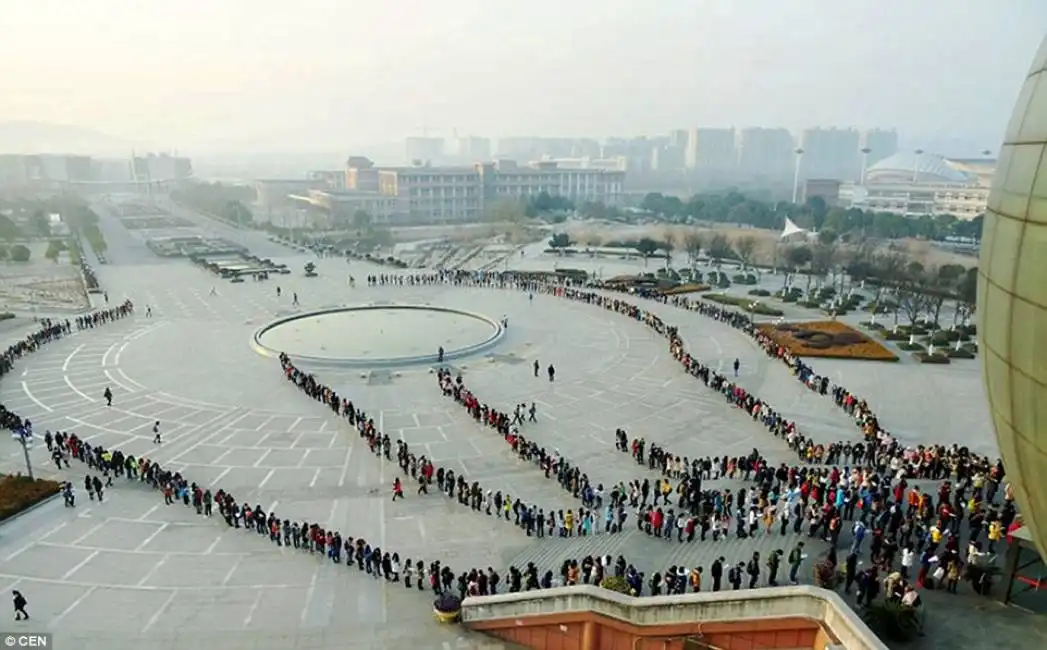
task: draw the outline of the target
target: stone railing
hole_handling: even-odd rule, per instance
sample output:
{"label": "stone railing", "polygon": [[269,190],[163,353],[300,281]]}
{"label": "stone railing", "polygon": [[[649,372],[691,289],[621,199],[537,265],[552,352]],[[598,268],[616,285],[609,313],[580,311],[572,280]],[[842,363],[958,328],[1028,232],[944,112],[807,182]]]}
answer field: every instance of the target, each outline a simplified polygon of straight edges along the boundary
{"label": "stone railing", "polygon": [[639,627],[660,627],[691,623],[735,623],[804,618],[818,624],[843,647],[849,650],[888,650],[836,592],[809,586],[792,586],[734,591],[706,592],[682,595],[634,598],[596,586],[578,586],[469,598],[463,602],[461,613],[465,625],[577,613],[587,613],[618,620]]}

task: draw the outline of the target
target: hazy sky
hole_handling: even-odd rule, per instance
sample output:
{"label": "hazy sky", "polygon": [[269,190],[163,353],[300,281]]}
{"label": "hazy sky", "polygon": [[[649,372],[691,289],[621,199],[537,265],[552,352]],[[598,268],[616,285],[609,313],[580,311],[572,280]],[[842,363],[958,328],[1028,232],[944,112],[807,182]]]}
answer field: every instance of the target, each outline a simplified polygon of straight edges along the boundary
{"label": "hazy sky", "polygon": [[607,135],[653,133],[697,125],[873,125],[896,126],[907,136],[956,134],[995,147],[1035,50],[1047,30],[1047,0],[556,0],[413,0],[409,2],[364,0],[175,0],[167,3],[136,0],[0,0],[0,80],[0,120],[29,119],[88,126],[111,134],[168,147],[209,148],[255,141],[253,148],[337,149],[400,138],[428,127],[432,132],[493,135]]}

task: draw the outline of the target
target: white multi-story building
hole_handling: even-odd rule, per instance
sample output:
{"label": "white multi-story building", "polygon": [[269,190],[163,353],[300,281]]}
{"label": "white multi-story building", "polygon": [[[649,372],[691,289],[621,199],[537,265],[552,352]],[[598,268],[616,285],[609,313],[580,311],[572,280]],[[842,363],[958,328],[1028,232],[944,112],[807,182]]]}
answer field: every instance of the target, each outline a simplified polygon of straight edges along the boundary
{"label": "white multi-story building", "polygon": [[350,213],[358,209],[368,211],[376,221],[403,224],[468,222],[480,219],[488,208],[499,201],[527,199],[543,192],[581,202],[619,203],[626,171],[592,166],[561,166],[556,160],[544,160],[522,165],[506,160],[469,166],[441,166],[375,167],[368,159],[353,157],[346,171],[346,192],[334,192],[316,189],[296,193],[290,200],[330,210],[336,207],[343,213]]}
{"label": "white multi-story building", "polygon": [[934,154],[902,152],[880,161],[866,170],[864,184],[845,183],[840,189],[840,204],[867,210],[912,216],[950,214],[962,219],[971,219],[985,212],[995,161],[985,160],[953,161]]}

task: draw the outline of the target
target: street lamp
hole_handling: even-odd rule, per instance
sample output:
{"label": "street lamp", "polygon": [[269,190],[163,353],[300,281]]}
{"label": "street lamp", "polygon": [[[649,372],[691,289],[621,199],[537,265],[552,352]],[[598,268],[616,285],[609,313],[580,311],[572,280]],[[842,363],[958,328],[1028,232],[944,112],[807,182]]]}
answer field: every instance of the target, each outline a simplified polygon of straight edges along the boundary
{"label": "street lamp", "polygon": [[33,448],[34,435],[31,430],[21,426],[19,429],[12,431],[12,437],[20,443],[23,449],[24,457],[28,476],[30,480],[34,479],[30,455],[29,451]]}
{"label": "street lamp", "polygon": [[913,184],[916,184],[918,176],[919,165],[920,161],[920,157],[924,152],[924,150],[919,148],[914,151],[915,155],[914,157],[913,174],[912,180]]}
{"label": "street lamp", "polygon": [[799,186],[800,164],[804,151],[801,147],[797,147],[794,151],[795,157],[793,190],[792,195],[792,203],[797,204]]}

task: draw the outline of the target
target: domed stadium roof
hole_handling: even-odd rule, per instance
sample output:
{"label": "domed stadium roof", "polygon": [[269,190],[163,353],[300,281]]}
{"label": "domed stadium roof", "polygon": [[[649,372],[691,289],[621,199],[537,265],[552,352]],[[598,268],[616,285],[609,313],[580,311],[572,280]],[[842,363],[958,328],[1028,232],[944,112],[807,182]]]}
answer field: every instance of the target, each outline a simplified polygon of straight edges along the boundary
{"label": "domed stadium roof", "polygon": [[963,184],[971,182],[972,178],[941,156],[935,154],[908,152],[900,152],[879,161],[867,169],[865,177],[867,183],[912,183],[915,177],[916,184]]}

